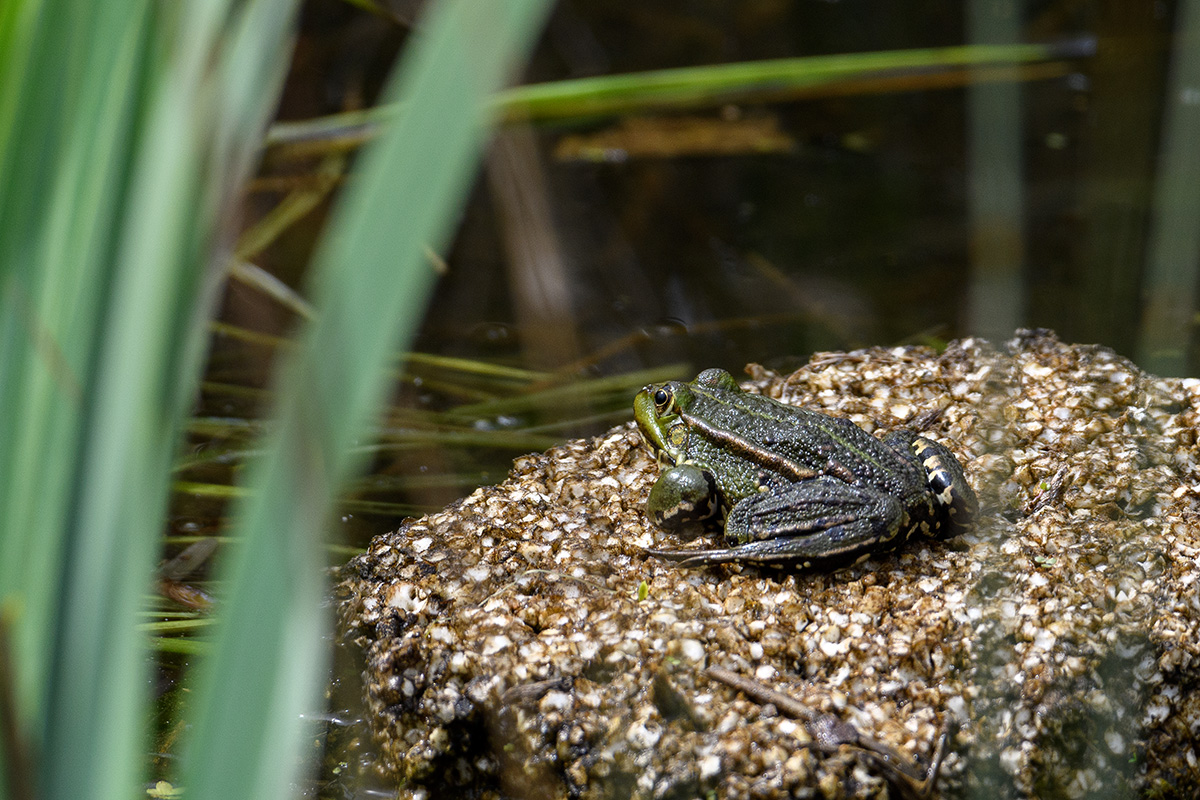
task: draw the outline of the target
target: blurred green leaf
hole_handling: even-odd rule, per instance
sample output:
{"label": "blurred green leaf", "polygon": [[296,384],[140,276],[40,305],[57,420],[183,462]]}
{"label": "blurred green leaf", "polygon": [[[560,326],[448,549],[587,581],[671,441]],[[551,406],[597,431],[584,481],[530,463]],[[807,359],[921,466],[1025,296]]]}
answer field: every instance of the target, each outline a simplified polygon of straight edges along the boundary
{"label": "blurred green leaf", "polygon": [[138,613],[153,572],[181,416],[192,402],[218,270],[209,268],[217,222],[255,154],[285,66],[295,0],[162,4],[145,0],[11,0],[0,9],[0,237],[0,475],[0,593],[12,634],[19,734],[40,759],[39,797],[131,797],[144,770],[148,642],[137,628]]}
{"label": "blurred green leaf", "polygon": [[549,5],[545,0],[517,0],[496,4],[449,0],[431,5],[418,37],[409,44],[396,77],[386,94],[389,101],[405,100],[389,134],[361,158],[347,194],[343,196],[316,259],[312,294],[316,316],[281,371],[274,427],[266,455],[252,466],[251,493],[240,505],[236,530],[240,542],[223,564],[226,593],[211,657],[204,662],[196,688],[194,735],[185,763],[184,780],[191,798],[282,796],[295,776],[303,733],[299,715],[316,707],[326,664],[322,536],[332,511],[335,493],[359,458],[350,448],[366,433],[382,401],[393,350],[411,337],[435,276],[425,254],[444,246],[478,160],[490,118],[491,98],[529,45]]}

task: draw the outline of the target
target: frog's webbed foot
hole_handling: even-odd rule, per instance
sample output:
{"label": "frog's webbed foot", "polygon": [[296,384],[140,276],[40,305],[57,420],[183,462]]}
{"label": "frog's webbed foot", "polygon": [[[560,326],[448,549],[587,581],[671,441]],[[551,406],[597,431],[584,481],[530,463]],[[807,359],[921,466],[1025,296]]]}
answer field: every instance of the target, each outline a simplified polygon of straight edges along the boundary
{"label": "frog's webbed foot", "polygon": [[[812,557],[806,560],[801,556],[780,550],[782,542],[774,540],[767,540],[724,548],[676,550],[645,549],[647,555],[678,563],[683,568],[694,568],[731,563],[744,563],[762,566],[786,567],[791,566],[812,567],[816,562]],[[828,558],[826,562],[836,561],[836,558]]]}
{"label": "frog's webbed foot", "polygon": [[675,562],[686,568],[692,568],[744,561],[751,563],[762,563],[738,556],[738,548],[717,548],[713,549],[666,550],[648,549],[643,550],[649,556]]}

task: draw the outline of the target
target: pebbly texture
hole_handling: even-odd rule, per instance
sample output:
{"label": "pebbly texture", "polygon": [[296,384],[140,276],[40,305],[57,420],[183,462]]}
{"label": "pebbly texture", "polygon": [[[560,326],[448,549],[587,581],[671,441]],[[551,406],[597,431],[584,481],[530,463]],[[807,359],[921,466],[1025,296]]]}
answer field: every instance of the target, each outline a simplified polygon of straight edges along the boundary
{"label": "pebbly texture", "polygon": [[[1154,378],[1105,348],[1064,345],[1046,331],[1022,331],[1001,351],[978,339],[953,343],[942,356],[922,347],[821,354],[786,378],[752,366],[750,387],[791,403],[848,417],[874,433],[905,426],[943,442],[959,456],[983,506],[976,531],[949,542],[919,542],[832,574],[728,566],[690,570],[645,556],[643,548],[695,546],[650,526],[642,507],[659,469],[631,425],[517,460],[509,479],[380,538],[342,571],[340,634],[364,648],[366,697],[386,771],[400,781],[403,796],[584,797],[904,797],[917,792],[862,746],[829,744],[820,723],[833,721],[924,772],[942,733],[948,731],[947,754],[933,787],[933,796],[1079,798],[1105,791],[1111,796],[1193,797],[1200,793],[1195,731],[1200,728],[1200,633],[1197,429],[1200,422],[1200,381]],[[709,667],[718,667],[794,698],[814,722],[769,702],[763,704],[712,678]]]}

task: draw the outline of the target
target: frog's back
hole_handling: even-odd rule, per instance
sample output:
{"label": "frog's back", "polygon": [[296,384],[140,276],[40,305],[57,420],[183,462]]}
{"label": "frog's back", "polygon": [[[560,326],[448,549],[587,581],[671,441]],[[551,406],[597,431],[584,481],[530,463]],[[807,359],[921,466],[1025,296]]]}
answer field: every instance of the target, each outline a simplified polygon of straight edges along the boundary
{"label": "frog's back", "polygon": [[[832,475],[849,483],[901,489],[910,482],[915,464],[849,420],[782,403],[774,399],[741,391],[693,386],[697,402],[696,411],[716,429],[731,432],[756,447],[777,455],[800,471]],[[728,442],[700,443],[698,455],[710,461],[730,461],[745,457],[745,453],[731,452]],[[798,477],[788,474],[791,468],[778,469],[767,463],[766,470],[786,481]]]}

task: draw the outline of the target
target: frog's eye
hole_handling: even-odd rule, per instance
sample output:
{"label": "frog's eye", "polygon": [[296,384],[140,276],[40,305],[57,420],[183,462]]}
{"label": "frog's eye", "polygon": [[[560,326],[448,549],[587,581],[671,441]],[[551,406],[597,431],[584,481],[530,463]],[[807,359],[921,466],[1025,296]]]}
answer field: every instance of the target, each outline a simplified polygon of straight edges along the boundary
{"label": "frog's eye", "polygon": [[670,405],[672,400],[672,396],[670,392],[664,388],[658,388],[655,392],[653,397],[656,409],[660,413],[665,411]]}

